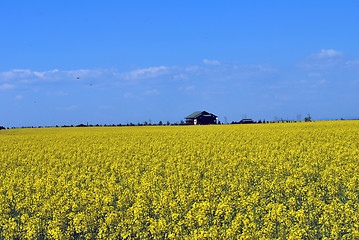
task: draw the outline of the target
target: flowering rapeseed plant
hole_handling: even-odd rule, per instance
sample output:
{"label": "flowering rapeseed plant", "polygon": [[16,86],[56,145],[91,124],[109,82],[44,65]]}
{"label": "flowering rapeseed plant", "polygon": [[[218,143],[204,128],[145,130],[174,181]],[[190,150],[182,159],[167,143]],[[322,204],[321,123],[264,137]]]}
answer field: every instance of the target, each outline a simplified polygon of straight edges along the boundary
{"label": "flowering rapeseed plant", "polygon": [[0,131],[0,239],[310,239],[359,239],[359,121],[329,121],[308,123],[240,125],[131,127],[22,129]]}

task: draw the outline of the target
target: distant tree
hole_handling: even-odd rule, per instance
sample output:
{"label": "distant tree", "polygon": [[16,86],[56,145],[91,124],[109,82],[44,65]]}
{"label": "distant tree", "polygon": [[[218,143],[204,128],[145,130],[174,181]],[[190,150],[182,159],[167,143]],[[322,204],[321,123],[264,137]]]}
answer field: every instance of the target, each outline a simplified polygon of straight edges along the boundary
{"label": "distant tree", "polygon": [[311,117],[309,113],[308,116],[304,118],[304,121],[307,122],[311,122]]}
{"label": "distant tree", "polygon": [[1,127],[0,125],[0,130],[2,130],[6,128],[2,126]]}
{"label": "distant tree", "polygon": [[146,121],[144,121],[144,125],[147,126],[148,124],[148,122]]}
{"label": "distant tree", "polygon": [[168,120],[166,124],[167,126],[171,125],[171,124]]}
{"label": "distant tree", "polygon": [[301,114],[297,114],[297,121],[301,121]]}
{"label": "distant tree", "polygon": [[158,125],[161,126],[163,125],[162,121],[159,121]]}
{"label": "distant tree", "polygon": [[180,125],[184,125],[185,124],[183,120],[181,120],[180,123]]}
{"label": "distant tree", "polygon": [[218,124],[222,124],[221,123],[218,119]]}

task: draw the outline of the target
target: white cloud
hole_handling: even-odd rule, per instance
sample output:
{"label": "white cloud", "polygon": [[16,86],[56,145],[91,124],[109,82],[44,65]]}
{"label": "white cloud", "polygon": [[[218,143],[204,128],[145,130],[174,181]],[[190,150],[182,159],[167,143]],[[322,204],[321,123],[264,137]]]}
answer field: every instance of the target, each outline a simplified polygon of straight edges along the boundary
{"label": "white cloud", "polygon": [[[265,75],[274,71],[271,66],[263,65],[231,65],[221,64],[216,60],[203,59],[205,65],[199,66],[195,65],[189,66],[154,66],[146,68],[136,69],[126,72],[120,72],[116,69],[84,69],[66,70],[52,69],[45,71],[36,71],[28,69],[15,69],[5,72],[0,72],[0,90],[15,88],[21,90],[34,90],[43,91],[49,96],[63,96],[67,94],[63,90],[75,87],[86,88],[90,86],[97,90],[102,90],[110,88],[121,88],[125,98],[136,98],[148,94],[159,94],[158,89],[165,87],[172,87],[186,91],[190,91],[194,88],[193,85],[196,85],[196,89],[200,89],[201,85],[210,84],[213,82],[224,81],[241,80],[255,77],[260,74]],[[131,93],[139,93],[134,95]],[[220,64],[214,67],[212,66]]]}
{"label": "white cloud", "polygon": [[187,72],[195,72],[199,70],[201,68],[198,66],[189,66],[191,67],[186,67],[185,70]]}
{"label": "white cloud", "polygon": [[47,71],[39,72],[34,71],[33,74],[35,76],[41,78],[49,77],[55,73],[61,72],[57,69],[54,69],[52,70]]}
{"label": "white cloud", "polygon": [[17,100],[19,100],[23,99],[23,96],[22,95],[19,95],[15,96],[16,101]]}
{"label": "white cloud", "polygon": [[34,71],[27,69],[13,69],[5,72],[0,72],[0,86],[2,82],[9,85],[3,85],[3,88],[9,88],[11,83],[12,87],[21,88],[26,88],[38,86],[46,86],[46,84],[60,83],[69,85],[74,84],[82,84],[85,86],[93,86],[94,83],[96,86],[100,86],[104,84],[113,84],[122,80],[125,78],[119,74],[117,70],[111,69],[83,69],[71,70],[69,71],[56,69],[45,71]]}
{"label": "white cloud", "polygon": [[45,71],[40,72],[36,71],[32,71],[28,69],[13,69],[6,72],[0,72],[0,79],[4,80],[19,79],[25,79],[23,78],[32,79],[49,79],[68,78],[75,79],[83,77],[88,77],[93,78],[102,76],[106,74],[116,74],[112,72],[116,70],[108,69],[91,69],[65,70],[60,70],[56,69]]}
{"label": "white cloud", "polygon": [[335,49],[331,49],[325,50],[327,49],[323,49],[318,53],[314,54],[313,57],[321,59],[330,58],[338,57],[343,55],[343,53],[339,51],[333,50]]}
{"label": "white cloud", "polygon": [[[105,75],[112,74],[113,70],[109,69],[76,69],[78,70],[63,71],[67,76],[72,78],[73,79],[78,80],[82,80],[82,78],[94,78],[101,77]],[[116,70],[115,72],[117,72]]]}
{"label": "white cloud", "polygon": [[128,92],[123,95],[125,99],[126,98],[131,98],[135,96],[132,94],[133,93]]}
{"label": "white cloud", "polygon": [[4,80],[21,79],[29,79],[40,78],[44,78],[52,74],[60,71],[57,69],[46,71],[41,72],[33,71],[29,70],[31,69],[12,69],[12,70],[5,72],[0,72],[0,80]]}
{"label": "white cloud", "polygon": [[313,88],[319,88],[327,84],[327,79],[323,79],[325,78],[321,79],[320,79],[316,81],[311,81],[309,85],[308,86],[308,87]]}
{"label": "white cloud", "polygon": [[191,91],[195,90],[196,87],[194,85],[191,85],[186,87],[185,88],[186,91]]}
{"label": "white cloud", "polygon": [[182,91],[192,91],[196,89],[197,88],[193,85],[191,85],[184,87],[180,87],[179,90]]}
{"label": "white cloud", "polygon": [[315,72],[309,72],[308,75],[310,77],[320,77],[323,75],[321,73]]}
{"label": "white cloud", "polygon": [[290,100],[290,97],[286,95],[280,94],[278,94],[273,97],[276,99],[282,101],[286,101]]}
{"label": "white cloud", "polygon": [[178,74],[171,77],[172,80],[179,80],[188,79],[188,75],[184,74],[180,73],[182,74]]}
{"label": "white cloud", "polygon": [[0,86],[0,90],[7,90],[15,88],[15,86],[11,84],[6,83],[1,85]]}
{"label": "white cloud", "polygon": [[56,109],[60,111],[71,111],[75,110],[79,108],[79,106],[75,105],[71,105],[69,106],[57,107]]}
{"label": "white cloud", "polygon": [[65,96],[69,94],[63,91],[50,91],[46,93],[46,95],[51,96]]}
{"label": "white cloud", "polygon": [[321,85],[326,83],[328,81],[326,79],[322,79],[318,81],[318,85],[319,83]]}
{"label": "white cloud", "polygon": [[337,68],[342,66],[346,63],[343,57],[345,55],[341,52],[331,49],[325,50],[327,49],[323,49],[318,53],[316,53],[309,56],[305,59],[302,63],[298,64],[298,66],[312,71],[337,69]]}
{"label": "white cloud", "polygon": [[72,105],[67,107],[66,106],[65,110],[70,111],[77,109],[79,107],[76,105]]}
{"label": "white cloud", "polygon": [[158,95],[161,93],[156,89],[151,89],[153,90],[148,90],[144,93],[147,95]]}
{"label": "white cloud", "polygon": [[[96,84],[96,86],[113,85],[119,86],[118,85],[125,82],[125,80],[131,77],[149,77],[157,75],[166,68],[164,67],[154,67],[152,68],[136,70],[129,73],[121,73],[115,69],[86,69],[64,70],[55,69],[46,71],[34,71],[27,69],[14,69],[4,72],[0,72],[0,84],[3,83],[11,84],[17,87],[26,87],[26,88],[37,85],[37,86],[45,86],[49,83],[58,83],[70,85],[75,84],[82,84],[85,86],[92,86]],[[7,85],[2,88],[10,87]],[[58,95],[55,92],[54,95]]]}
{"label": "white cloud", "polygon": [[241,68],[244,70],[250,70],[252,72],[273,72],[277,70],[271,66],[267,65],[263,65],[259,64],[257,65],[246,65]]}
{"label": "white cloud", "polygon": [[138,79],[151,78],[168,73],[169,68],[165,66],[161,66],[157,67],[152,67],[140,69],[138,69],[124,74],[125,78],[130,80],[133,79]]}
{"label": "white cloud", "polygon": [[1,72],[0,75],[0,81],[4,81],[15,78],[22,78],[27,77],[31,75],[31,71],[27,69],[15,69],[5,72]]}
{"label": "white cloud", "polygon": [[105,110],[110,109],[114,109],[114,107],[113,106],[105,105],[101,105],[97,108],[102,109],[107,109]]}
{"label": "white cloud", "polygon": [[350,60],[345,62],[347,63],[345,64],[350,65],[359,65],[359,60]]}
{"label": "white cloud", "polygon": [[221,63],[217,60],[213,60],[203,59],[203,63],[209,65],[218,65]]}

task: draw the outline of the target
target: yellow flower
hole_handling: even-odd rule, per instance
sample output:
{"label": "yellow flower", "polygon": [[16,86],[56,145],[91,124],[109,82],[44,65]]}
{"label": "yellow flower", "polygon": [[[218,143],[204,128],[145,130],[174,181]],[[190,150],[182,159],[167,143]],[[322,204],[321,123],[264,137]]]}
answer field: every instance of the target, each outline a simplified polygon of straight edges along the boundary
{"label": "yellow flower", "polygon": [[74,128],[16,129],[0,131],[0,239],[121,239],[304,239],[355,239],[359,237],[359,160],[359,121],[324,121],[322,122],[276,124],[193,126]]}

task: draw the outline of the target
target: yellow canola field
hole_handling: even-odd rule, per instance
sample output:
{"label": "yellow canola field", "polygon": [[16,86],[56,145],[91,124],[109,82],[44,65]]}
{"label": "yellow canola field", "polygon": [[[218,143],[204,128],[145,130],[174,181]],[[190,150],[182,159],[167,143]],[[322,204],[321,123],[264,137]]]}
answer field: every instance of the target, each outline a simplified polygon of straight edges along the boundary
{"label": "yellow canola field", "polygon": [[326,122],[242,125],[122,127],[82,128],[17,129],[0,131],[0,239],[359,239],[359,121],[326,121]]}

